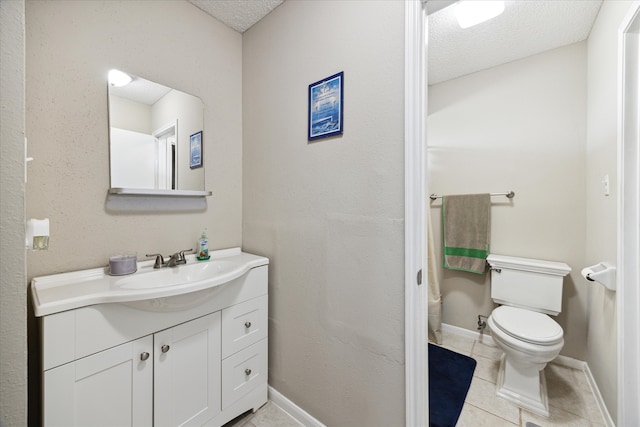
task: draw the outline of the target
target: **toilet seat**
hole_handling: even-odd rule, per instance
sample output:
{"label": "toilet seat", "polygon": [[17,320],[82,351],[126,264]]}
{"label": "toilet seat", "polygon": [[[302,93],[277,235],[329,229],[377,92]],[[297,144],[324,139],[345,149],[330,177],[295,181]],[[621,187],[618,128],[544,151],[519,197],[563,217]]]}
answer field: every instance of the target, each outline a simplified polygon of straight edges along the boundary
{"label": "toilet seat", "polygon": [[563,331],[560,325],[547,315],[520,308],[508,306],[500,306],[492,312],[493,323],[504,333],[516,339],[533,344],[545,346],[557,344],[563,340]]}

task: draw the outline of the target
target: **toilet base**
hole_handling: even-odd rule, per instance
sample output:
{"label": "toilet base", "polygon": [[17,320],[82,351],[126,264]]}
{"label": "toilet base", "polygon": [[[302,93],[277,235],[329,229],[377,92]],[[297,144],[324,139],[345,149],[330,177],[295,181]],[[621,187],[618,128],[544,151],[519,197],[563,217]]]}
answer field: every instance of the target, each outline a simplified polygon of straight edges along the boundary
{"label": "toilet base", "polygon": [[534,413],[547,417],[549,416],[549,410],[546,380],[543,370],[538,370],[536,365],[520,366],[515,365],[508,360],[504,353],[501,358],[496,387],[496,395]]}

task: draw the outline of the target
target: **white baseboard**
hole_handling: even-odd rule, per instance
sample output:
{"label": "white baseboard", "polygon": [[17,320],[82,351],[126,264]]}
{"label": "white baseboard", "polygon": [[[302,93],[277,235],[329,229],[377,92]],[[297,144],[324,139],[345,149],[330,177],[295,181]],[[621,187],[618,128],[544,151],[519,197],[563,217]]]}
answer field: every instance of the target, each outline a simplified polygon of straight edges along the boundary
{"label": "white baseboard", "polygon": [[[597,385],[588,365],[587,362],[575,359],[567,356],[559,355],[551,362],[558,365],[575,369],[582,370],[586,376],[600,410],[606,423],[607,427],[616,427],[612,419]],[[461,336],[476,339],[482,338],[482,341],[490,345],[494,345],[493,340],[488,332],[483,333],[482,335],[478,332],[443,323],[441,326],[441,331]]]}
{"label": "white baseboard", "polygon": [[597,385],[587,362],[578,360],[567,356],[559,355],[551,362],[558,365],[580,370],[584,372],[598,406],[602,414],[607,427],[615,427],[615,425]]}
{"label": "white baseboard", "polygon": [[585,361],[583,361],[566,356],[559,355],[551,362],[557,365],[566,367],[574,369],[582,370],[584,371],[587,365]]}
{"label": "white baseboard", "polygon": [[496,346],[487,328],[486,332],[482,333],[451,325],[442,323],[441,328],[442,332],[445,332],[477,340],[479,340],[485,344]]}
{"label": "white baseboard", "polygon": [[594,378],[588,364],[584,361],[584,371],[597,403],[600,410],[606,423],[607,427],[615,427],[615,424],[607,408],[603,398],[598,388]]}
{"label": "white baseboard", "polygon": [[268,393],[269,399],[296,420],[306,427],[326,427],[325,425],[305,411],[272,387],[268,386]]}

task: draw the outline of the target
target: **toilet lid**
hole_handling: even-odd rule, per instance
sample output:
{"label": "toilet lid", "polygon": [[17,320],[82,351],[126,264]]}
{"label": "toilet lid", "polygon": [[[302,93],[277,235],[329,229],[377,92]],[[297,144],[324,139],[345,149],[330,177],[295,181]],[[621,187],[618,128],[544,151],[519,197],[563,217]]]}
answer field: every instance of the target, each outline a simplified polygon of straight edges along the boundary
{"label": "toilet lid", "polygon": [[515,307],[507,306],[501,306],[492,311],[492,317],[496,325],[504,332],[513,337],[529,343],[545,345],[550,345],[559,342],[563,337],[563,331],[560,325],[547,315]]}

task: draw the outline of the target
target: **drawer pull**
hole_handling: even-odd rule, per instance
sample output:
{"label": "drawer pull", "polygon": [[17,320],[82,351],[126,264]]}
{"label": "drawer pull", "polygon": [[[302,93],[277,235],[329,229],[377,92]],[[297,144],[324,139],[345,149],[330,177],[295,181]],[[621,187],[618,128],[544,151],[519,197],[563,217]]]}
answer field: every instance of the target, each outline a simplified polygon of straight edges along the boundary
{"label": "drawer pull", "polygon": [[165,344],[166,345],[162,345],[161,348],[162,353],[166,353],[170,350],[170,346]]}
{"label": "drawer pull", "polygon": [[247,368],[246,370],[245,368],[245,372],[244,370],[246,376],[247,376],[251,375],[252,371],[251,369]]}
{"label": "drawer pull", "polygon": [[140,359],[143,361],[147,361],[145,360],[149,359],[150,355],[148,352],[143,352],[142,354],[141,352]]}
{"label": "drawer pull", "polygon": [[245,327],[245,328],[249,329],[252,325],[253,324],[249,321],[248,321],[244,323]]}

